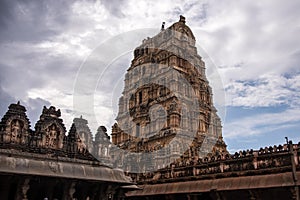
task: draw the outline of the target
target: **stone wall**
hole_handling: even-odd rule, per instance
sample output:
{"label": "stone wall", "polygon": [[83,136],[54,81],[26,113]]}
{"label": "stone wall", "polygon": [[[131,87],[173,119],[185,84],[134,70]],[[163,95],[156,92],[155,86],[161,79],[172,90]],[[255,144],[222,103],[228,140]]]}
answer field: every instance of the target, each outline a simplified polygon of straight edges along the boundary
{"label": "stone wall", "polygon": [[230,177],[251,176],[265,174],[270,174],[286,172],[292,172],[292,160],[293,158],[297,169],[299,168],[300,154],[300,143],[292,145],[285,144],[283,145],[276,145],[258,149],[260,150],[246,150],[234,153],[235,154],[222,154],[196,159],[191,161],[183,160],[179,160],[167,167],[159,170],[160,171],[141,174],[131,174],[135,181],[141,184],[149,184],[169,182],[174,182],[191,180],[210,179],[223,178]]}

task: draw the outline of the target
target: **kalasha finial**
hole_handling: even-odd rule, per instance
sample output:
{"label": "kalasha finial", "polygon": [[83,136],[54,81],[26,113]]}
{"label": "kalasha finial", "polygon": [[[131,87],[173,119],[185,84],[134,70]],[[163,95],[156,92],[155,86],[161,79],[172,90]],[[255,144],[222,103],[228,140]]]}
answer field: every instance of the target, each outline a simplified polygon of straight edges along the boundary
{"label": "kalasha finial", "polygon": [[162,32],[165,28],[165,22],[162,22],[161,30]]}
{"label": "kalasha finial", "polygon": [[20,105],[20,101],[19,102],[18,100],[17,105]]}
{"label": "kalasha finial", "polygon": [[181,15],[180,14],[180,18],[179,22],[181,22],[185,23],[186,21],[185,22],[185,17]]}

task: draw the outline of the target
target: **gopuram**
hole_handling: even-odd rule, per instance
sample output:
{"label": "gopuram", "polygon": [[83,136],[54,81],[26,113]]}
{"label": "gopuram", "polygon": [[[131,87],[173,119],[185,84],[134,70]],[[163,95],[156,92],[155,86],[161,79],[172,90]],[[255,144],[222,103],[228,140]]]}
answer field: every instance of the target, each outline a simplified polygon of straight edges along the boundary
{"label": "gopuram", "polygon": [[[223,140],[221,122],[216,109],[213,104],[212,95],[212,91],[205,74],[205,64],[198,54],[195,45],[195,38],[189,27],[185,25],[185,18],[181,16],[180,21],[165,29],[163,24],[161,32],[152,38],[148,38],[144,40],[142,45],[138,47],[134,50],[134,57],[128,70],[125,76],[125,87],[122,96],[119,101],[119,111],[116,124],[112,128],[112,143],[126,152],[118,151],[115,156],[112,149],[112,157],[118,161],[117,166],[127,171],[151,171],[165,167],[173,161],[180,162],[180,160],[190,160],[208,155],[227,153],[226,145]],[[130,165],[131,161],[139,164]]]}

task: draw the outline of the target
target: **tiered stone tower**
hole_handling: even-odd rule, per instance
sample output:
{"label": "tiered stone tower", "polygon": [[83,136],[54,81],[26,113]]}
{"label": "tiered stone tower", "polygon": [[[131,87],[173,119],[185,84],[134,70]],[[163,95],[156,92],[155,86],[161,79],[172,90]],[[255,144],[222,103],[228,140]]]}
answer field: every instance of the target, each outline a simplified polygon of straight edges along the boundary
{"label": "tiered stone tower", "polygon": [[82,142],[85,146],[86,149],[90,152],[94,151],[93,150],[93,136],[91,132],[89,127],[88,126],[88,122],[87,120],[82,118],[82,116],[79,117],[81,118],[74,118],[73,123],[75,124],[78,135],[79,135]]}
{"label": "tiered stone tower", "polygon": [[[223,152],[227,152],[225,144],[222,137],[222,126],[212,99],[212,91],[205,74],[205,64],[198,54],[195,45],[195,38],[191,30],[187,25],[184,17],[180,16],[180,21],[165,29],[163,24],[161,31],[154,37],[145,39],[142,44],[134,50],[134,57],[125,77],[125,87],[122,96],[119,101],[119,112],[117,118],[117,123],[112,128],[112,142],[119,148],[129,152],[140,153],[159,152],[154,156],[155,163],[148,160],[144,165],[151,165],[158,168],[164,167],[163,161],[173,162],[175,160],[186,159],[190,160],[210,154],[219,154]],[[112,157],[118,161],[118,167],[122,167],[126,161],[126,155],[115,155],[112,151]]]}
{"label": "tiered stone tower", "polygon": [[94,147],[93,151],[92,151],[94,156],[103,163],[107,165],[107,166],[111,166],[110,149],[111,145],[110,136],[108,136],[107,131],[108,130],[104,127],[106,126],[99,126],[99,127],[95,136]]}
{"label": "tiered stone tower", "polygon": [[59,150],[63,150],[65,137],[66,129],[61,118],[60,119],[61,115],[60,109],[56,110],[55,106],[50,106],[49,109],[44,106],[42,113],[39,120],[37,122],[35,126],[35,139],[34,143],[36,142],[38,147],[41,147],[47,149]]}
{"label": "tiered stone tower", "polygon": [[30,140],[31,129],[30,128],[30,122],[26,114],[26,110],[24,106],[20,105],[20,101],[16,104],[10,104],[9,109],[2,119],[0,123],[0,140],[5,144],[9,144],[13,145],[17,147],[20,146],[20,147],[25,144],[28,144]]}

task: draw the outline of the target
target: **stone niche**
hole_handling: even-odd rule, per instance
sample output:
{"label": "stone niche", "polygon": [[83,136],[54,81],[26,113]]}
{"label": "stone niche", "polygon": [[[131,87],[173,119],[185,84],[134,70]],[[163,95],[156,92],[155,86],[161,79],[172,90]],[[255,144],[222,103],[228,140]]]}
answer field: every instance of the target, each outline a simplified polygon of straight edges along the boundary
{"label": "stone niche", "polygon": [[52,149],[62,149],[64,145],[64,139],[66,131],[66,129],[63,123],[62,119],[60,119],[61,113],[59,109],[58,110],[53,106],[49,106],[51,107],[47,108],[44,106],[42,113],[39,120],[38,121],[35,126],[35,134],[37,138],[37,145],[40,147]]}
{"label": "stone niche", "polygon": [[31,131],[30,128],[30,124],[29,120],[26,115],[26,110],[24,106],[20,105],[20,101],[16,104],[12,104],[10,105],[8,110],[6,113],[3,117],[0,123],[0,140],[5,144],[9,144],[19,146],[28,144],[29,140],[29,135]]}

